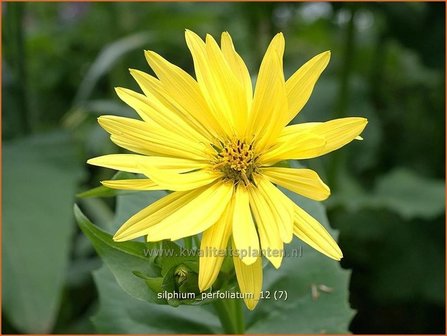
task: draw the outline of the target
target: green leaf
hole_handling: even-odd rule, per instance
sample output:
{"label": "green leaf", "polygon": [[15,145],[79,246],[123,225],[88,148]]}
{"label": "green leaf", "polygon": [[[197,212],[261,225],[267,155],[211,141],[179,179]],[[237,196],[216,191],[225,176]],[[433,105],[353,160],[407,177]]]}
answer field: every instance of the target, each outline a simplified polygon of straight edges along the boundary
{"label": "green leaf", "polygon": [[[97,187],[96,187],[77,194],[76,196],[79,198],[103,197],[112,197],[124,194],[135,193],[135,191],[126,191],[108,188],[108,187],[102,185]],[[112,180],[131,179],[137,176],[134,174],[118,171],[112,178]]]}
{"label": "green leaf", "polygon": [[97,116],[102,115],[106,110],[109,115],[115,115],[125,117],[134,117],[133,110],[128,106],[121,103],[116,100],[108,99],[102,100],[92,100],[88,101],[84,104],[83,108],[89,112]]}
{"label": "green leaf", "polygon": [[362,295],[362,300],[378,302],[389,305],[400,304],[410,304],[415,301],[422,302],[430,302],[442,307],[445,301],[444,293],[445,279],[444,275],[445,265],[444,253],[445,249],[445,225],[443,216],[433,220],[412,219],[408,221],[394,212],[377,209],[366,209],[356,212],[337,212],[334,216],[333,221],[340,229],[340,242],[346,257],[345,263],[350,267],[357,270],[355,281],[350,285],[356,298]]}
{"label": "green leaf", "polygon": [[79,89],[75,96],[74,105],[81,104],[86,101],[91,94],[96,84],[101,77],[110,70],[117,61],[125,54],[135,49],[140,48],[151,40],[152,36],[147,32],[139,32],[120,39],[108,45],[106,45],[91,66],[83,80],[79,86]]}
{"label": "green leaf", "polygon": [[144,301],[138,300],[126,294],[117,284],[112,273],[105,266],[99,270],[94,272],[94,277],[99,293],[99,308],[98,312],[92,319],[97,331],[101,333],[126,334],[177,333],[188,334],[212,334],[220,332],[219,322],[217,318],[212,312],[212,307],[209,305],[193,306],[189,305],[182,305],[175,308],[168,305],[162,305],[152,304]]}
{"label": "green leaf", "polygon": [[328,206],[343,206],[352,212],[362,209],[385,209],[393,211],[397,213],[405,219],[419,218],[428,219],[435,218],[443,214],[445,207],[445,184],[443,180],[431,179],[419,175],[406,168],[396,168],[387,174],[380,177],[377,182],[372,192],[368,193],[361,188],[356,181],[347,175],[340,176],[340,181],[343,186],[342,193],[335,194],[327,202]]}
{"label": "green leaf", "polygon": [[140,272],[136,271],[134,272],[133,272],[135,276],[140,277],[138,278],[144,279],[147,285],[152,291],[157,293],[162,291],[163,277],[150,277]]}
{"label": "green leaf", "polygon": [[115,189],[113,189],[103,186],[100,186],[93,188],[77,194],[76,197],[80,198],[101,197],[113,197],[118,195],[119,191]]}
{"label": "green leaf", "polygon": [[442,214],[445,209],[445,181],[426,178],[414,173],[410,170],[401,168],[392,171],[380,179],[377,184],[375,194],[378,204],[395,211],[405,218],[409,219],[415,217],[419,217],[427,219],[435,217]]}
{"label": "green leaf", "polygon": [[[155,243],[127,242],[114,242],[111,235],[103,231],[91,223],[82,213],[76,204],[74,210],[77,221],[81,229],[90,240],[98,253],[116,278],[117,282],[127,293],[135,298],[148,301],[161,303],[156,296],[158,294],[153,292],[154,280],[147,283],[147,279],[155,279],[160,277],[160,272],[164,279],[162,285],[162,290],[170,292],[178,291],[174,277],[174,273],[178,265],[183,264],[198,273],[198,265],[197,258],[185,257],[178,256],[168,257],[160,256],[160,251]],[[167,242],[162,248],[167,251],[179,252],[179,246],[171,242]],[[197,300],[181,300],[185,304],[195,303]],[[168,303],[178,305],[181,301]]]}
{"label": "green leaf", "polygon": [[138,242],[124,242],[118,243],[114,242],[111,235],[101,230],[92,224],[82,213],[76,204],[74,210],[76,219],[81,229],[90,240],[99,255],[112,272],[120,286],[130,295],[136,298],[149,301],[153,300],[153,295],[149,290],[142,279],[136,276],[133,272],[138,272],[144,274],[154,276],[158,276],[158,271],[150,257],[145,257],[146,244]]}
{"label": "green leaf", "polygon": [[3,263],[3,307],[10,322],[20,331],[26,333],[51,333],[58,310],[67,269],[73,225],[71,208],[78,182],[81,177],[82,170],[77,160],[75,148],[70,136],[64,132],[34,136],[3,144]]}
{"label": "green leaf", "polygon": [[[264,268],[264,297],[253,312],[247,313],[247,333],[347,333],[349,324],[354,312],[350,307],[348,302],[349,294],[348,287],[350,276],[350,271],[343,270],[337,262],[330,259],[294,238],[293,242],[287,246],[286,253],[290,256],[284,258],[282,266],[276,271],[270,264]],[[284,190],[285,193],[299,205],[322,223],[331,234],[336,237],[335,231],[330,228],[323,205],[309,200],[290,192]],[[287,291],[287,300],[284,296]]]}

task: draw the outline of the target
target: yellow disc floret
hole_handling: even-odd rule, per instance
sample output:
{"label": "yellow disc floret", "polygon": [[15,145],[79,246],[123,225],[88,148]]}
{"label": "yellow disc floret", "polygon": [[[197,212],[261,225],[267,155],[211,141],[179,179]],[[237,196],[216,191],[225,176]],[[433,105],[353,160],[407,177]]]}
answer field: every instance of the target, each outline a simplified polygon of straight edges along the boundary
{"label": "yellow disc floret", "polygon": [[214,169],[218,170],[224,173],[224,179],[233,181],[236,184],[242,181],[246,185],[247,185],[253,182],[253,173],[256,172],[256,161],[257,157],[254,152],[253,143],[249,143],[237,139],[233,139],[224,143],[220,143],[221,147],[215,147],[217,155],[214,161]]}

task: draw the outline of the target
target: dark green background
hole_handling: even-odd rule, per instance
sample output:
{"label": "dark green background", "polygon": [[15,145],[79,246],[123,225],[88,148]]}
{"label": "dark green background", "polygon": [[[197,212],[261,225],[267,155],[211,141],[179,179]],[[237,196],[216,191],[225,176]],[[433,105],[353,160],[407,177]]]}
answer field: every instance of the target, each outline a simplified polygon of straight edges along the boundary
{"label": "dark green background", "polygon": [[[71,208],[75,193],[97,185],[100,179],[112,176],[110,171],[91,168],[84,164],[87,158],[117,151],[95,121],[100,114],[133,115],[113,94],[115,85],[137,89],[127,68],[149,71],[142,50],[152,49],[193,74],[192,61],[184,41],[184,29],[188,28],[200,34],[211,33],[217,38],[222,31],[229,31],[239,52],[246,61],[251,73],[255,75],[267,43],[276,32],[282,31],[286,37],[285,72],[287,77],[309,58],[325,50],[332,50],[331,62],[319,81],[309,102],[295,121],[322,121],[345,116],[364,116],[369,120],[364,139],[324,158],[302,163],[316,169],[330,185],[333,194],[326,204],[331,225],[340,231],[339,241],[345,256],[341,266],[352,270],[350,303],[357,312],[349,329],[354,333],[444,333],[445,233],[444,219],[445,57],[445,9],[442,3],[277,3],[3,3],[2,115],[3,171],[16,177],[3,181],[4,236],[3,241],[3,278],[14,272],[20,275],[20,267],[30,267],[26,252],[36,254],[47,243],[68,260],[62,271],[53,271],[52,264],[59,264],[57,255],[48,256],[48,269],[36,269],[33,277],[22,279],[25,284],[46,280],[38,274],[54,274],[55,284],[61,286],[61,295],[52,302],[53,319],[35,329],[45,332],[95,332],[88,319],[98,303],[91,273],[100,263],[72,219]],[[4,293],[3,333],[29,332],[32,318],[14,316],[14,300],[20,300],[20,293]],[[85,211],[99,223],[112,219],[113,199],[81,202]],[[36,231],[8,230],[19,213],[29,221],[34,209],[39,212],[39,202],[48,203],[45,211],[31,221],[49,224]],[[34,167],[32,176],[17,169],[18,161],[22,167]],[[65,223],[54,229],[51,218],[65,218]],[[32,238],[32,246],[25,244],[27,237]],[[60,245],[50,245],[57,239]]]}

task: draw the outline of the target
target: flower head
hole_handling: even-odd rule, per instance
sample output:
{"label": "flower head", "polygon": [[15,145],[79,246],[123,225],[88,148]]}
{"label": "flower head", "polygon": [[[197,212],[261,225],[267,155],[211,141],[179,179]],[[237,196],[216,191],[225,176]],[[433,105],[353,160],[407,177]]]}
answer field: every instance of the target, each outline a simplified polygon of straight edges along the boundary
{"label": "flower head", "polygon": [[[284,77],[282,60],[285,46],[283,35],[279,33],[272,40],[262,61],[253,94],[251,78],[244,62],[235,50],[230,35],[223,32],[220,45],[208,34],[205,41],[192,32],[186,30],[186,42],[193,56],[196,79],[152,51],[147,51],[145,55],[157,78],[137,70],[130,70],[144,94],[121,88],[116,90],[119,97],[136,111],[143,120],[137,120],[114,116],[103,116],[99,118],[100,125],[111,134],[111,140],[118,145],[137,154],[107,155],[88,160],[90,164],[141,174],[148,178],[102,181],[109,188],[133,190],[169,190],[173,192],[134,215],[116,232],[114,239],[119,242],[146,235],[148,241],[175,240],[203,232],[201,246],[202,251],[225,250],[229,244],[234,252],[233,258],[240,291],[254,295],[245,299],[248,309],[256,307],[262,285],[262,256],[252,251],[279,251],[296,236],[320,252],[336,260],[342,258],[342,252],[324,227],[286,196],[276,185],[315,200],[324,200],[330,195],[329,189],[315,171],[274,166],[280,161],[292,159],[309,159],[331,152],[354,140],[365,128],[367,119],[354,117],[338,119],[320,123],[307,123],[287,126],[308,100],[318,78],[329,62],[330,51],[323,52],[306,63],[286,81]],[[218,275],[224,256],[218,253],[206,253],[199,259],[199,287],[202,291],[211,287]],[[263,255],[277,268],[282,264],[282,253],[267,253]]]}

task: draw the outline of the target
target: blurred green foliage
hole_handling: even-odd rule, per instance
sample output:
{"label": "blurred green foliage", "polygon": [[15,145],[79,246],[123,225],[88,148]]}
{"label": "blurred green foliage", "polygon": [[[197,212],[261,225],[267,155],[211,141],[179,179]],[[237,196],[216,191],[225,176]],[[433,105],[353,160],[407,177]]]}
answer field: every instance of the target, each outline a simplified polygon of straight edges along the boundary
{"label": "blurred green foliage", "polygon": [[[445,328],[445,182],[444,170],[445,156],[445,68],[445,4],[439,3],[277,3],[3,3],[2,116],[3,160],[3,289],[4,333],[27,332],[86,333],[115,331],[106,328],[111,319],[123,318],[122,334],[134,327],[136,332],[147,332],[146,317],[125,315],[126,308],[108,269],[104,267],[94,273],[103,305],[97,314],[98,296],[91,273],[101,264],[87,238],[77,229],[70,213],[75,193],[97,186],[100,180],[112,176],[112,171],[87,167],[86,158],[119,151],[95,122],[100,114],[133,115],[132,111],[118,100],[112,89],[116,86],[138,89],[128,72],[129,67],[151,72],[144,60],[143,49],[153,50],[193,74],[192,61],[183,39],[184,28],[188,28],[202,35],[209,32],[217,38],[222,31],[229,31],[254,77],[267,44],[275,32],[282,31],[286,36],[285,71],[287,77],[309,58],[324,50],[332,50],[332,60],[319,81],[309,102],[294,122],[321,121],[344,116],[365,116],[370,120],[362,142],[356,142],[337,152],[304,164],[316,169],[332,188],[332,196],[326,203],[330,223],[340,231],[339,239],[344,255],[341,266],[352,270],[350,290],[351,307],[357,311],[349,327],[353,333],[445,333]],[[89,198],[78,201],[86,215],[106,231],[112,232],[122,222],[118,214],[140,207],[130,195],[119,199]],[[206,310],[190,312],[178,311],[178,319],[189,326],[181,332],[219,332],[218,320]],[[176,332],[175,325],[169,331],[154,323],[154,332]],[[153,319],[166,324],[162,307]],[[267,313],[262,306],[257,314],[260,320]],[[41,307],[37,314],[29,313],[29,307]],[[293,326],[284,324],[284,332],[293,332]],[[260,331],[254,322],[247,330]],[[267,320],[272,327],[280,320]],[[93,325],[89,318],[96,313]],[[208,322],[201,325],[204,316]]]}

